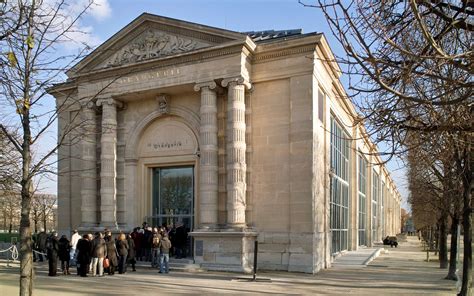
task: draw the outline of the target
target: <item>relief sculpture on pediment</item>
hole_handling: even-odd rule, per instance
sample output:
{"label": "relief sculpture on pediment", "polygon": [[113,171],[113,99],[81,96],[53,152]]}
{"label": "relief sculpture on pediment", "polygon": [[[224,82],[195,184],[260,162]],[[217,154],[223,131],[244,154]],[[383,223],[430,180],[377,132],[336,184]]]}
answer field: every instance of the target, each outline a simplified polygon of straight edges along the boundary
{"label": "relief sculpture on pediment", "polygon": [[105,61],[102,65],[102,67],[110,67],[138,62],[150,59],[189,51],[208,46],[208,44],[187,38],[149,29],[140,35],[127,45],[119,50]]}

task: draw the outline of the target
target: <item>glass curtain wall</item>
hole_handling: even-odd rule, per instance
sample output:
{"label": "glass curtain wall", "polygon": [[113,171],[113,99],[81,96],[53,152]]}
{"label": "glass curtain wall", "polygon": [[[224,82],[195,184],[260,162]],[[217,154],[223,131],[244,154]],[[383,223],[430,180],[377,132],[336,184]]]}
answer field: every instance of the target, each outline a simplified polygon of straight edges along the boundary
{"label": "glass curtain wall", "polygon": [[367,221],[367,200],[366,196],[367,190],[367,160],[363,156],[359,155],[358,158],[359,165],[358,182],[359,188],[358,197],[359,201],[358,218],[358,242],[359,246],[367,245],[366,239],[367,239],[366,231]]}
{"label": "glass curtain wall", "polygon": [[380,183],[379,175],[373,169],[372,196],[372,241],[376,241],[378,238],[377,239],[378,218],[379,215],[378,210],[378,204],[380,188],[379,181]]}
{"label": "glass curtain wall", "polygon": [[332,253],[340,252],[348,249],[349,209],[349,169],[350,141],[348,135],[343,130],[333,117],[331,117],[331,147],[330,151],[331,167],[334,173],[331,180],[330,216],[330,226],[332,237]]}

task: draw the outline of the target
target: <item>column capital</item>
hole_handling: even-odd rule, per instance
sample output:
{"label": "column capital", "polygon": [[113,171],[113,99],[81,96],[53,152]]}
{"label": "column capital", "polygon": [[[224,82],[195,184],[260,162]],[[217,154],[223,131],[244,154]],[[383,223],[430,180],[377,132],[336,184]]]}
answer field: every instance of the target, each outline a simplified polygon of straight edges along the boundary
{"label": "column capital", "polygon": [[227,87],[229,83],[234,83],[238,85],[244,85],[247,89],[251,89],[251,85],[249,81],[243,77],[242,76],[238,76],[236,77],[226,78],[222,80],[221,84],[223,87]]}
{"label": "column capital", "polygon": [[83,98],[79,100],[79,102],[82,108],[94,109],[96,104],[93,98]]}
{"label": "column capital", "polygon": [[206,87],[210,89],[211,90],[215,89],[217,86],[217,84],[213,81],[210,81],[206,82],[196,83],[194,87],[194,91],[200,91],[201,89]]}
{"label": "column capital", "polygon": [[107,97],[109,98],[99,98],[96,103],[97,106],[102,106],[106,104],[109,105],[115,105],[115,106],[120,108],[124,107],[124,103],[115,99],[111,97]]}

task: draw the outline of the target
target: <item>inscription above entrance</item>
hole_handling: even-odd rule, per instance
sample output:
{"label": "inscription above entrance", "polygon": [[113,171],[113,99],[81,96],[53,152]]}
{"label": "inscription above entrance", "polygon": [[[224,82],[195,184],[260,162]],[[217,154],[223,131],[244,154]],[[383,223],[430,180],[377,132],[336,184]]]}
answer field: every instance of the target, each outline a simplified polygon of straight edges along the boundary
{"label": "inscription above entrance", "polygon": [[183,154],[194,154],[197,150],[197,142],[193,133],[184,123],[178,121],[167,119],[161,119],[153,123],[146,129],[141,138],[140,143],[140,156],[147,156],[176,155]]}

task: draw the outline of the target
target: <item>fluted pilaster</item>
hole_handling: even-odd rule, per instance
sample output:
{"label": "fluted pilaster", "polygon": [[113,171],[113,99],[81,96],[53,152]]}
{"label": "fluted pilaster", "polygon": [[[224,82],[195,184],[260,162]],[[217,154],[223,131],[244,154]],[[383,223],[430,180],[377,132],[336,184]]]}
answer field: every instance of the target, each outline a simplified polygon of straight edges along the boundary
{"label": "fluted pilaster", "polygon": [[200,191],[199,199],[200,203],[199,218],[201,228],[211,228],[216,226],[218,221],[218,152],[217,133],[218,129],[217,122],[217,98],[215,90],[217,84],[213,81],[205,83],[196,84],[193,90],[201,92],[201,99],[200,116],[201,120],[200,129]]}
{"label": "fluted pilaster", "polygon": [[116,184],[117,170],[116,166],[117,156],[117,107],[122,107],[122,103],[112,98],[108,98],[106,99],[100,99],[97,101],[97,105],[102,107],[102,123],[101,146],[101,170],[100,174],[101,180],[101,186],[100,190],[101,200],[101,204],[100,208],[101,214],[101,227],[117,228],[116,207],[116,202],[117,188]]}
{"label": "fluted pilaster", "polygon": [[246,207],[246,145],[245,134],[246,130],[245,117],[245,86],[248,85],[243,78],[234,78],[232,79],[225,79],[221,82],[223,87],[228,87],[227,124],[226,145],[227,191],[227,224],[231,227],[246,227],[245,213]]}
{"label": "fluted pilaster", "polygon": [[82,141],[82,159],[81,182],[81,223],[80,227],[85,228],[95,227],[97,224],[97,154],[96,156],[97,142],[96,112],[94,102],[90,100],[85,100],[81,102],[82,108],[81,117],[83,130]]}

